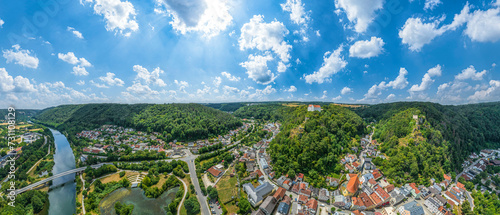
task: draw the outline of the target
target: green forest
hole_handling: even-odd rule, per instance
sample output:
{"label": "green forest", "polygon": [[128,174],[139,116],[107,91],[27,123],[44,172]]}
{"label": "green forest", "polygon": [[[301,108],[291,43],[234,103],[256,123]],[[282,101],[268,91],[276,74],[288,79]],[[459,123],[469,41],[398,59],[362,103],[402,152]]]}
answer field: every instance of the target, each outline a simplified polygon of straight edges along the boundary
{"label": "green forest", "polygon": [[[365,132],[365,125],[362,119],[353,112],[347,109],[333,105],[323,106],[321,112],[307,112],[307,106],[301,106],[293,108],[285,108],[284,123],[283,121],[282,130],[270,144],[268,151],[274,163],[274,170],[280,174],[288,174],[293,177],[297,173],[302,173],[311,178],[316,178],[318,174],[323,175],[327,175],[331,173],[339,173],[343,169],[343,165],[339,161],[344,153],[352,152],[351,148],[357,146],[361,135]],[[315,182],[318,183],[325,180],[319,180]]]}
{"label": "green forest", "polygon": [[168,140],[192,140],[218,136],[223,134],[242,125],[241,121],[230,114],[198,104],[136,104],[132,105],[124,104],[85,104],[83,105],[64,105],[43,110],[42,112],[35,116],[35,121],[55,128],[59,130],[74,134],[86,130],[94,129],[106,124],[110,124],[135,128],[142,131],[152,132],[153,131],[163,133]]}

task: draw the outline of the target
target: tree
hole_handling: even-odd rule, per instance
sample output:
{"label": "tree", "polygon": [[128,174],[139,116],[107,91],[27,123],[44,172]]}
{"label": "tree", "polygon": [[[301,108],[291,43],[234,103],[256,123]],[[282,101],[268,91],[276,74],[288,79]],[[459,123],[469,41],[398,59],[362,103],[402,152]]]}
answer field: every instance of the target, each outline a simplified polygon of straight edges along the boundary
{"label": "tree", "polygon": [[210,185],[207,189],[208,194],[211,200],[212,199],[216,199],[214,200],[218,199],[218,193],[216,189],[211,186]]}
{"label": "tree", "polygon": [[151,179],[147,176],[146,175],[142,181],[142,184],[147,187],[151,186]]}
{"label": "tree", "polygon": [[196,196],[192,196],[184,202],[184,205],[186,209],[188,215],[189,214],[198,214],[196,213],[200,212],[200,205],[198,201]]}
{"label": "tree", "polygon": [[121,177],[125,176],[125,171],[121,171],[119,174],[120,178]]}
{"label": "tree", "polygon": [[237,212],[240,214],[248,214],[248,213],[251,209],[251,205],[249,201],[245,198],[242,198],[239,203],[238,205],[239,209]]}
{"label": "tree", "polygon": [[35,212],[40,212],[43,208],[44,203],[42,201],[36,194],[31,200],[32,202],[33,208]]}
{"label": "tree", "polygon": [[471,215],[473,214],[471,210],[470,204],[469,203],[467,199],[461,206],[462,215]]}
{"label": "tree", "polygon": [[289,178],[294,178],[296,174],[294,170],[292,169],[290,169],[287,173]]}

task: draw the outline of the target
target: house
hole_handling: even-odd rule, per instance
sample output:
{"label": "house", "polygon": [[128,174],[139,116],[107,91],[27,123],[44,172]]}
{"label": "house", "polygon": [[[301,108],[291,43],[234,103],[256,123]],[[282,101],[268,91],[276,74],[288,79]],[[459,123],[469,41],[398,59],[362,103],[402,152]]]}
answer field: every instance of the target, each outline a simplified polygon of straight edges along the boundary
{"label": "house", "polygon": [[299,183],[297,183],[293,185],[291,191],[297,194],[298,194],[300,190],[299,187]]}
{"label": "house", "polygon": [[308,111],[321,111],[321,109],[320,105],[314,105],[310,104],[308,107]]}
{"label": "house", "polygon": [[363,192],[359,194],[358,199],[359,197],[365,206],[366,208],[366,210],[370,210],[375,208],[376,206],[375,204],[366,193]]}
{"label": "house", "polygon": [[352,196],[356,194],[358,190],[360,182],[359,183],[358,175],[354,174],[349,180],[347,183],[345,181],[342,185],[341,189],[344,196]]}
{"label": "house", "polygon": [[306,203],[307,210],[308,209],[311,214],[316,214],[317,206],[318,208],[318,203],[316,199],[312,198]]}
{"label": "house", "polygon": [[259,180],[263,180],[264,179],[264,175],[258,168],[256,171],[255,169],[255,173],[257,174]]}
{"label": "house", "polygon": [[449,191],[446,191],[444,195],[444,197],[453,202],[455,206],[456,205],[460,205],[460,200],[454,195]]}
{"label": "house", "polygon": [[397,213],[396,213],[394,208],[392,207],[384,207],[381,213],[384,215],[397,215]]}
{"label": "house", "polygon": [[329,185],[329,186],[333,186],[334,187],[338,186],[339,182],[339,179],[328,176],[327,175],[327,179],[326,180]]}
{"label": "house", "polygon": [[243,185],[244,190],[248,195],[248,199],[252,206],[256,206],[260,204],[265,197],[266,197],[274,191],[274,187],[268,182],[266,182],[256,188],[255,189],[251,183],[247,183]]}
{"label": "house", "polygon": [[286,179],[283,183],[283,188],[287,189],[285,190],[290,190],[290,185],[291,187],[292,183],[290,179]]}
{"label": "house", "polygon": [[424,203],[424,207],[425,205],[429,211],[434,214],[438,213],[438,208],[441,206],[437,199],[431,197],[427,199],[426,199]]}
{"label": "house", "polygon": [[302,182],[304,178],[304,174],[302,173],[298,173],[296,177],[296,180]]}
{"label": "house", "polygon": [[438,209],[438,213],[435,214],[439,215],[453,215],[453,213],[452,213],[442,206],[441,205]]}
{"label": "house", "polygon": [[375,180],[380,180],[378,179],[382,178],[382,175],[378,169],[375,170],[374,169],[372,173]]}
{"label": "house", "polygon": [[308,197],[303,195],[299,195],[298,202],[302,204],[305,204],[307,202],[308,198]]}
{"label": "house", "polygon": [[318,197],[318,200],[326,202],[330,199],[329,191],[327,189],[323,188],[321,189],[320,189]]}
{"label": "house", "polygon": [[286,194],[286,190],[283,188],[281,187],[280,186],[274,194],[273,197],[276,198],[277,201],[280,201]]}
{"label": "house", "polygon": [[290,210],[291,202],[291,198],[287,196],[286,195],[280,203],[277,210],[277,215],[287,215],[289,210]]}
{"label": "house", "polygon": [[219,177],[222,176],[222,171],[217,168],[213,166],[212,167],[207,170],[207,171],[215,177]]}
{"label": "house", "polygon": [[334,196],[334,201],[333,205],[336,207],[347,209],[349,209],[351,206],[351,201],[346,197],[342,195],[339,194]]}
{"label": "house", "polygon": [[366,208],[361,199],[361,198],[356,197],[352,197],[352,203],[351,210],[365,210]]}
{"label": "house", "polygon": [[258,210],[251,213],[251,215],[267,215],[260,209],[258,209]]}
{"label": "house", "polygon": [[425,215],[423,208],[415,201],[411,201],[413,202],[405,203],[407,204],[401,206],[398,208],[398,212],[402,215]]}
{"label": "house", "polygon": [[277,199],[272,196],[268,196],[260,206],[259,209],[261,209],[264,213],[266,215],[270,215],[272,213],[278,202]]}
{"label": "house", "polygon": [[480,151],[480,155],[484,157],[487,157],[492,155],[493,153],[493,151],[492,150],[484,149]]}

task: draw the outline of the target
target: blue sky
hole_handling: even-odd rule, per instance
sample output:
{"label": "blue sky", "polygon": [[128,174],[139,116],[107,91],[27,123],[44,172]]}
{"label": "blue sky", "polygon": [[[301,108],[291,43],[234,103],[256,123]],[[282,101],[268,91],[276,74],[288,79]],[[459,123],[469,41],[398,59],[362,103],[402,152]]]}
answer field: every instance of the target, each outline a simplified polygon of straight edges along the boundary
{"label": "blue sky", "polygon": [[343,103],[375,103],[401,101],[428,101],[446,104],[461,104],[494,101],[500,101],[500,77],[497,66],[500,62],[500,1],[388,0],[339,0],[317,1],[284,0],[278,1],[256,0],[251,1],[201,0],[82,0],[78,1],[52,0],[44,5],[34,1],[21,0],[1,2],[0,15],[0,107],[41,108],[63,104],[105,102],[128,103],[221,102],[282,100],[289,101],[329,101]]}

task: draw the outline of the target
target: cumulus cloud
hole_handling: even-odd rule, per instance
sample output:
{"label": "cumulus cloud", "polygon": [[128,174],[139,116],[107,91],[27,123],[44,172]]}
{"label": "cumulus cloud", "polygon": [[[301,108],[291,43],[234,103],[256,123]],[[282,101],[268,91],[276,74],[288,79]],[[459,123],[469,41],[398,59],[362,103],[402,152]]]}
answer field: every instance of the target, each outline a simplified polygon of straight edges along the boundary
{"label": "cumulus cloud", "polygon": [[0,92],[6,93],[11,92],[21,93],[24,92],[34,92],[35,90],[34,85],[30,83],[29,79],[26,78],[21,76],[18,76],[14,78],[8,74],[8,73],[5,68],[0,68]]}
{"label": "cumulus cloud", "polygon": [[476,91],[473,95],[469,96],[468,100],[477,102],[480,101],[486,101],[499,100],[500,98],[500,81],[496,80],[490,80],[488,89]]}
{"label": "cumulus cloud", "polygon": [[213,84],[217,89],[219,87],[222,81],[221,77],[215,77],[214,82],[213,80]]}
{"label": "cumulus cloud", "polygon": [[473,41],[482,42],[495,42],[500,40],[500,8],[492,8],[485,11],[479,9],[471,13],[469,4],[467,3],[458,15],[456,13],[451,24],[439,26],[444,18],[431,17],[432,22],[425,23],[423,19],[419,18],[409,18],[403,27],[399,32],[399,36],[402,40],[402,43],[408,45],[411,51],[420,51],[423,46],[430,43],[435,38],[449,31],[453,31],[466,23],[466,27],[463,33]]}
{"label": "cumulus cloud", "polygon": [[350,22],[354,24],[354,28],[356,32],[360,33],[364,33],[373,21],[376,15],[376,11],[382,9],[383,7],[384,0],[335,0],[335,7],[339,10],[345,12]]}
{"label": "cumulus cloud", "polygon": [[297,88],[296,87],[292,85],[291,87],[290,85],[290,88],[285,90],[286,92],[290,92],[290,93],[298,91],[297,90]]}
{"label": "cumulus cloud", "polygon": [[106,76],[99,77],[99,79],[105,83],[110,86],[123,86],[124,84],[124,83],[121,79],[117,78],[115,78],[115,74],[110,72],[106,73]]}
{"label": "cumulus cloud", "polygon": [[189,87],[189,86],[188,82],[184,81],[182,81],[174,80],[174,83],[180,88],[178,89],[181,93],[182,92],[186,93],[185,88]]}
{"label": "cumulus cloud", "polygon": [[12,45],[13,49],[3,50],[2,49],[3,55],[3,56],[6,60],[7,63],[13,62],[16,64],[21,65],[21,66],[35,69],[37,68],[39,63],[39,59],[35,56],[31,56],[31,51],[21,49],[20,45],[16,44],[17,45]]}
{"label": "cumulus cloud", "polygon": [[395,94],[391,94],[387,96],[386,99],[387,100],[391,100],[395,98]]}
{"label": "cumulus cloud", "polygon": [[383,90],[384,90],[391,87],[394,89],[401,89],[405,88],[408,84],[408,82],[406,76],[408,73],[406,69],[404,68],[400,68],[399,74],[396,78],[396,79],[387,83],[384,81],[378,84],[373,85],[364,96],[363,100],[370,99],[374,99],[381,95]]}
{"label": "cumulus cloud", "polygon": [[305,4],[302,3],[301,0],[288,0],[284,3],[280,5],[283,11],[291,13],[290,14],[290,18],[292,22],[298,25],[300,25],[300,29],[296,33],[300,34],[304,42],[308,42],[308,38],[306,34],[308,27],[308,23],[310,19],[311,21],[310,14],[309,16],[310,11],[308,12],[305,11]]}
{"label": "cumulus cloud", "polygon": [[305,75],[304,76],[305,81],[310,84],[316,82],[319,84],[323,84],[322,83],[331,81],[330,77],[335,74],[342,70],[342,69],[346,67],[347,63],[340,55],[343,50],[343,49],[342,45],[340,47],[332,52],[326,52],[323,57],[324,62],[319,70],[314,72],[313,74]]}
{"label": "cumulus cloud", "polygon": [[234,76],[227,72],[222,72],[221,75],[225,77],[230,81],[234,81],[236,82],[240,80],[240,77],[238,77]]}
{"label": "cumulus cloud", "polygon": [[267,51],[272,50],[283,62],[287,63],[291,57],[289,52],[292,46],[288,44],[284,40],[284,38],[289,32],[283,23],[277,21],[273,21],[269,23],[264,23],[264,15],[254,15],[250,22],[244,24],[241,29],[241,33],[240,37],[238,41],[240,50],[253,49],[257,49],[261,51]]}
{"label": "cumulus cloud", "polygon": [[80,39],[84,39],[84,38],[81,32],[78,31],[73,28],[68,26],[67,29],[69,31],[73,33],[73,35]]}
{"label": "cumulus cloud", "polygon": [[1,18],[0,20],[0,28],[2,28],[4,23],[5,23]]}
{"label": "cumulus cloud", "polygon": [[131,86],[126,89],[129,93],[130,92],[134,94],[145,95],[157,95],[160,93],[157,91],[153,90],[147,85],[142,85],[141,83],[137,82]]}
{"label": "cumulus cloud", "polygon": [[383,40],[380,38],[375,37],[371,37],[371,39],[369,40],[363,40],[355,42],[349,49],[350,55],[352,57],[364,58],[368,58],[375,57],[382,53],[384,44],[385,44]]}
{"label": "cumulus cloud", "polygon": [[464,32],[471,40],[481,42],[495,42],[500,40],[500,8],[493,8],[486,11],[477,10],[470,15],[470,19],[467,23],[467,26]]}
{"label": "cumulus cloud", "polygon": [[227,0],[157,0],[158,6],[163,6],[167,11],[161,11],[161,9],[156,9],[157,12],[162,13],[166,12],[173,20],[169,23],[172,25],[173,29],[182,34],[186,34],[188,32],[199,32],[208,38],[215,36],[226,29],[232,22],[233,17],[229,14],[229,5]]}
{"label": "cumulus cloud", "polygon": [[432,10],[440,4],[442,4],[441,0],[426,0],[424,6],[424,10]]}
{"label": "cumulus cloud", "polygon": [[136,31],[140,28],[136,20],[136,12],[133,4],[128,1],[112,0],[86,0],[86,2],[94,2],[94,12],[99,15],[103,16],[106,21],[106,31],[114,31],[119,33],[127,37],[131,35],[131,33]]}
{"label": "cumulus cloud", "polygon": [[83,57],[81,58],[76,57],[74,53],[73,52],[69,52],[66,54],[62,53],[58,53],[58,58],[69,64],[75,65],[73,68],[73,74],[79,76],[86,76],[90,73],[87,72],[85,67],[90,67],[93,65],[84,58]]}
{"label": "cumulus cloud", "polygon": [[134,71],[138,73],[135,79],[137,81],[141,81],[147,85],[148,85],[152,84],[157,86],[162,87],[166,86],[166,84],[159,76],[165,72],[158,67],[154,69],[154,70],[150,72],[145,68],[140,65],[134,65],[133,68]]}
{"label": "cumulus cloud", "polygon": [[467,68],[463,70],[461,70],[463,71],[454,77],[458,80],[465,80],[469,79],[476,80],[482,80],[484,75],[488,72],[485,70],[484,70],[481,72],[476,72],[476,69],[472,65]]}
{"label": "cumulus cloud", "polygon": [[249,78],[260,84],[268,84],[274,81],[276,77],[274,73],[273,73],[268,69],[267,62],[273,60],[273,57],[269,55],[254,55],[250,54],[247,61],[239,64],[248,71],[245,72],[247,73]]}
{"label": "cumulus cloud", "polygon": [[351,88],[347,87],[345,87],[341,90],[341,94],[344,95],[349,94],[353,92]]}
{"label": "cumulus cloud", "polygon": [[409,92],[419,92],[427,90],[434,81],[432,78],[433,77],[441,76],[442,71],[441,70],[441,66],[439,65],[436,66],[428,70],[426,74],[423,76],[422,81],[420,85],[416,84],[412,86],[409,90]]}

